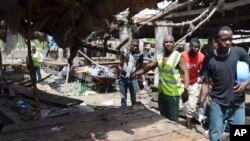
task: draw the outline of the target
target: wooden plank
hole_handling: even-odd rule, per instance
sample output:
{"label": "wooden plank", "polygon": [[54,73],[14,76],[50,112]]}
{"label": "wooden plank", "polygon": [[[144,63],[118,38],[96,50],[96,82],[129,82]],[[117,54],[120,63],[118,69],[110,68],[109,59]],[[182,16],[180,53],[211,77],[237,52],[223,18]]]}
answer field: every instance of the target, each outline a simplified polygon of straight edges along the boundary
{"label": "wooden plank", "polygon": [[[93,140],[97,138],[99,139],[114,140],[149,140],[153,139],[156,140],[160,138],[166,140],[170,139],[181,140],[194,140],[195,138],[201,140],[206,140],[205,137],[191,130],[186,129],[186,127],[176,123],[168,120],[161,116],[149,110],[144,107],[144,109],[134,110],[130,108],[122,109],[113,109],[105,110],[108,117],[109,116],[108,120],[103,119],[103,111],[94,112],[90,113],[64,117],[58,117],[56,120],[56,124],[50,121],[56,119],[50,119],[49,123],[47,118],[41,121],[27,122],[19,125],[15,125],[15,129],[19,129],[25,125],[29,124],[30,125],[36,126],[36,128],[31,128],[24,130],[18,130],[3,132],[0,136],[1,140],[26,140],[24,141],[34,140],[38,141],[42,140],[51,141],[58,140],[63,141],[70,140]],[[63,121],[68,123],[62,123]]]}
{"label": "wooden plank", "polygon": [[[49,119],[42,119],[37,121],[25,122],[21,124],[23,125],[11,125],[7,126],[2,129],[2,133],[13,132],[28,130],[36,129],[37,128],[49,126],[53,125],[54,126],[67,124],[74,121],[83,122],[88,122],[100,120],[102,119],[102,112],[100,111],[96,112],[93,112],[81,114],[67,116],[51,118]],[[131,111],[124,109],[109,109],[109,113],[113,113],[112,114],[110,117],[110,118],[122,115],[132,114],[138,111]],[[74,119],[73,121],[71,120]]]}
{"label": "wooden plank", "polygon": [[[63,106],[68,106],[75,105],[79,104],[83,102],[82,100],[70,98],[62,96],[60,96],[52,94],[38,90],[38,96],[39,100],[46,102],[55,104]],[[12,86],[13,90],[20,94],[30,98],[33,98],[32,91],[32,89],[27,87],[22,86],[14,84]]]}
{"label": "wooden plank", "polygon": [[[110,114],[109,119],[110,120],[103,119],[103,114],[100,110],[100,112],[95,112],[88,114],[83,114],[75,116],[66,116],[66,118],[62,117],[60,117],[56,119],[52,119],[39,121],[29,122],[25,122],[21,124],[17,125],[13,125],[3,129],[1,133],[15,133],[15,137],[14,138],[10,137],[11,140],[15,138],[19,138],[23,138],[23,135],[28,136],[26,137],[35,135],[38,136],[43,136],[51,133],[54,131],[49,130],[54,127],[62,127],[63,125],[63,131],[68,132],[67,130],[73,131],[74,130],[83,130],[80,128],[82,128],[86,129],[89,133],[88,129],[93,129],[93,127],[97,126],[97,128],[99,124],[104,126],[103,129],[107,125],[103,125],[103,123],[111,121],[113,122],[115,121],[119,121],[119,124],[125,124],[129,122],[129,120],[138,119],[145,117],[149,117],[154,116],[156,114],[150,111],[141,110],[137,111],[133,110],[122,110],[116,109],[115,111],[113,110],[107,110],[108,114]],[[39,131],[42,130],[42,132]]]}
{"label": "wooden plank", "polygon": [[15,80],[23,78],[25,78],[25,75],[24,74],[16,73],[13,74],[13,73],[9,74],[3,74],[3,80],[7,81],[8,80]]}
{"label": "wooden plank", "polygon": [[119,61],[113,61],[107,62],[103,62],[95,61],[100,65],[110,65],[119,64]]}
{"label": "wooden plank", "polygon": [[7,102],[8,100],[4,98],[0,98],[0,119],[1,119],[3,124],[18,124],[22,122],[22,121],[19,117],[17,113],[15,112],[9,107]]}
{"label": "wooden plank", "polygon": [[118,58],[116,57],[91,57],[92,60],[118,60]]}
{"label": "wooden plank", "polygon": [[67,66],[67,62],[57,61],[44,61],[44,65],[57,66]]}

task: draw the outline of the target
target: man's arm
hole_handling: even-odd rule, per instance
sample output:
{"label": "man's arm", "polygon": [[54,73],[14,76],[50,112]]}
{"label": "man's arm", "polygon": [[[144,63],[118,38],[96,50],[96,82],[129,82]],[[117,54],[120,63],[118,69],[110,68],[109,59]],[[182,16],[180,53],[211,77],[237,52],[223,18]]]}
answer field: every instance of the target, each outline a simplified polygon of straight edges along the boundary
{"label": "man's arm", "polygon": [[[250,77],[248,77],[248,79],[240,83],[239,83],[235,86],[234,87],[234,92],[240,92],[244,91],[246,87],[250,84]],[[250,57],[244,49],[240,48],[238,49],[240,49],[239,52],[239,53],[241,56],[240,60],[244,61],[245,62],[249,65],[250,65]]]}
{"label": "man's arm", "polygon": [[182,72],[184,73],[184,82],[185,88],[187,88],[188,90],[189,86],[189,76],[187,68],[185,61],[183,57],[182,56],[178,64],[181,71]]}
{"label": "man's arm", "polygon": [[121,72],[122,71],[125,60],[125,57],[123,53],[121,56],[120,54],[120,58],[118,66],[118,72]]}
{"label": "man's arm", "polygon": [[42,53],[41,52],[37,52],[39,53],[39,62],[43,62],[44,57]]}
{"label": "man's arm", "polygon": [[141,55],[138,61],[138,64],[137,69],[139,69],[143,68],[143,59],[144,59],[143,55]]}
{"label": "man's arm", "polygon": [[152,62],[148,65],[137,71],[133,73],[130,77],[131,78],[135,78],[137,76],[147,73],[148,71],[157,67],[157,63],[158,62],[154,61]]}
{"label": "man's arm", "polygon": [[202,108],[203,108],[204,104],[205,101],[209,91],[209,79],[208,78],[204,78],[203,81],[201,88],[199,100],[199,107]]}

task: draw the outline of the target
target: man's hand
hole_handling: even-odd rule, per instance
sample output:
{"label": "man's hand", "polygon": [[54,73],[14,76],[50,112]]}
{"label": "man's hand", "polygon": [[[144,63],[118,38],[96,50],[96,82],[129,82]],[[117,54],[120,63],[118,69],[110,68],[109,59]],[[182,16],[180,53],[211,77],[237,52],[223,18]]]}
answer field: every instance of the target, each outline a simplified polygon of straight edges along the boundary
{"label": "man's hand", "polygon": [[245,81],[241,83],[238,83],[238,84],[234,86],[234,92],[240,92],[244,91],[248,83]]}
{"label": "man's hand", "polygon": [[184,90],[181,96],[182,100],[183,103],[187,102],[189,98],[189,94],[187,88],[184,88]]}
{"label": "man's hand", "polygon": [[201,124],[207,117],[203,114],[205,114],[204,109],[205,108],[199,108],[197,112],[198,112],[198,120]]}
{"label": "man's hand", "polygon": [[127,78],[130,80],[134,79],[136,76],[134,73],[132,74]]}

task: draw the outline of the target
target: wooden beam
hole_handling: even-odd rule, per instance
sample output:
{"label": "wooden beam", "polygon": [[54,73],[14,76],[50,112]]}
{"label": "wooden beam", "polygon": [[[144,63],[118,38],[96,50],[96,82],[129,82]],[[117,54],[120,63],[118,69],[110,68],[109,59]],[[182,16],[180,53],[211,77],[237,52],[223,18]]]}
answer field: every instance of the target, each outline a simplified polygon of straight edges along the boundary
{"label": "wooden beam", "polygon": [[105,49],[104,49],[103,45],[102,47],[99,47],[88,44],[83,43],[82,46],[83,47],[91,50],[100,51],[98,52],[104,51],[114,54],[116,54],[120,52],[118,50],[109,48]]}
{"label": "wooden beam", "polygon": [[4,125],[11,124],[18,124],[22,122],[22,121],[19,117],[17,113],[13,111],[13,109],[8,106],[8,99],[2,98],[0,100],[0,116],[1,118],[0,123],[1,125],[1,121]]}
{"label": "wooden beam", "polygon": [[[65,97],[52,94],[38,90],[37,92],[38,94],[38,100],[41,101],[42,101],[55,104],[58,105],[60,105],[66,107],[73,105],[77,105],[83,102],[82,100],[81,100],[70,98]],[[26,97],[33,98],[32,91],[32,89],[27,87],[22,86],[13,84],[12,86],[13,90],[17,92],[19,94],[26,96]]]}
{"label": "wooden beam", "polygon": [[[196,2],[198,0],[191,0],[181,3],[177,3],[177,1],[173,2],[169,7],[164,8],[162,12],[161,12],[149,19],[141,23],[142,24],[144,25],[148,23],[149,22],[154,22],[160,19],[161,19],[172,12],[179,9],[183,8],[192,3]],[[140,27],[139,27],[137,28],[142,28]]]}
{"label": "wooden beam", "polygon": [[208,23],[213,24],[220,24],[231,23],[237,21],[237,22],[249,20],[250,19],[250,15],[241,15],[243,16],[238,15],[240,16],[229,18],[216,18],[210,19],[212,20]]}
{"label": "wooden beam", "polygon": [[[178,12],[172,13],[165,17],[166,19],[177,18],[177,17],[192,16],[197,15],[201,13],[208,8],[202,8],[200,9],[189,11]],[[230,10],[231,10],[237,7],[244,6],[250,4],[250,1],[248,0],[240,0],[238,1],[227,3],[226,2],[222,9],[223,10],[227,11]]]}

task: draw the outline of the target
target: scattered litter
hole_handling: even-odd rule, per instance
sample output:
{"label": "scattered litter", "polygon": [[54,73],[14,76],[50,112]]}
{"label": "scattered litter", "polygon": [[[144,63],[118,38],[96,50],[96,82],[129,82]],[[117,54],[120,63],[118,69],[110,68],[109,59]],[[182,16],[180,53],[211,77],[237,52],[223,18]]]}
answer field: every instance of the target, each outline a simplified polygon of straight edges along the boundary
{"label": "scattered litter", "polygon": [[102,104],[106,106],[113,106],[114,104],[113,100],[109,100],[102,103]]}
{"label": "scattered litter", "polygon": [[92,106],[84,105],[76,105],[74,106],[69,108],[71,114],[77,113],[81,113],[94,112],[95,111],[94,108],[90,107]]}
{"label": "scattered litter", "polygon": [[55,127],[51,128],[51,130],[57,132],[61,131],[61,129],[65,128],[63,127]]}
{"label": "scattered litter", "polygon": [[28,108],[28,104],[24,101],[22,100],[18,100],[16,103],[16,107],[21,109],[25,109]]}
{"label": "scattered litter", "polygon": [[95,91],[91,91],[87,90],[84,94],[86,96],[91,95],[95,95],[97,93]]}

